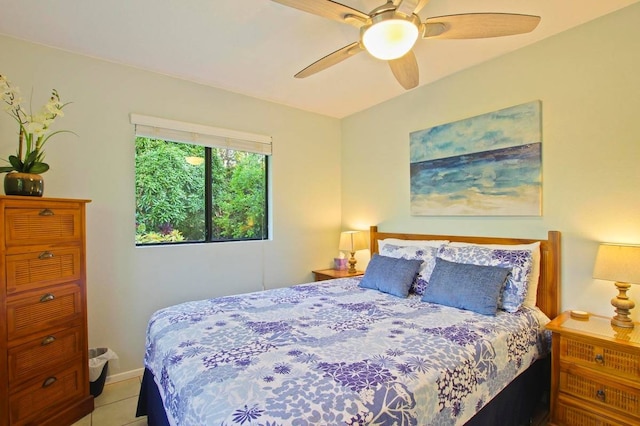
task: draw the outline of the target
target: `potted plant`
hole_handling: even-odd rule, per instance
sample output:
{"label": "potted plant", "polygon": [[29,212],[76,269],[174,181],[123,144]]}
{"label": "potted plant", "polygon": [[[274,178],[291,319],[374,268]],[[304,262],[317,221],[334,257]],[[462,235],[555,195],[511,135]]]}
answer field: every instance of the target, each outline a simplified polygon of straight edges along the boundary
{"label": "potted plant", "polygon": [[57,118],[64,115],[62,110],[69,103],[62,103],[57,90],[53,89],[51,97],[38,113],[29,113],[23,108],[18,87],[13,87],[5,75],[0,75],[0,92],[5,106],[5,110],[19,124],[18,147],[16,155],[10,155],[6,161],[9,165],[0,167],[0,173],[6,173],[4,182],[5,194],[10,195],[21,195],[42,196],[44,183],[41,174],[49,170],[49,165],[44,162],[45,155],[44,148],[47,141],[54,135],[60,133],[74,133],[67,130],[50,131],[50,127]]}

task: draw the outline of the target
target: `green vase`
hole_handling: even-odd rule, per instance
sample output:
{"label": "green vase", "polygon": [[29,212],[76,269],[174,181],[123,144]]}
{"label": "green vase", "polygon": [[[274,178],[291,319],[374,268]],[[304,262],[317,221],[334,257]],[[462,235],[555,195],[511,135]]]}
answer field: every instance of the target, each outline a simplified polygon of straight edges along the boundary
{"label": "green vase", "polygon": [[4,184],[5,195],[11,195],[34,196],[39,197],[43,196],[44,184],[42,176],[38,174],[15,172],[10,172],[5,175]]}

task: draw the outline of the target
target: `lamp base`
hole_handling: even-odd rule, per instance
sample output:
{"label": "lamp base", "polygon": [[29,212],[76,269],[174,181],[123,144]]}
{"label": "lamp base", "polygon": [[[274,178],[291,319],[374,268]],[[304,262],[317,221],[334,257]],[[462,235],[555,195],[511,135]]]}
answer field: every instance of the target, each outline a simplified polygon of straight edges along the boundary
{"label": "lamp base", "polygon": [[347,272],[350,274],[355,274],[357,271],[355,267],[357,261],[355,258],[355,252],[350,252],[351,257],[350,257],[348,261],[349,267]]}
{"label": "lamp base", "polygon": [[629,298],[626,293],[631,284],[622,282],[616,282],[615,285],[619,292],[618,296],[611,299],[611,303],[615,308],[616,315],[611,320],[611,325],[624,328],[634,328],[634,324],[629,316],[630,310],[635,307],[635,303],[631,300]]}
{"label": "lamp base", "polygon": [[611,319],[611,325],[614,326],[625,328],[634,328],[634,324],[632,320],[629,318],[618,318],[618,314]]}

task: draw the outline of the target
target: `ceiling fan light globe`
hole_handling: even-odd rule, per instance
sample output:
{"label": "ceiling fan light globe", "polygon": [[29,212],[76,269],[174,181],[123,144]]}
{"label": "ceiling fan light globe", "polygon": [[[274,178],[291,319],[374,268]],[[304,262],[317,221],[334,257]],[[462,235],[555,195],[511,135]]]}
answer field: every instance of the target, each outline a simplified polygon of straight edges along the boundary
{"label": "ceiling fan light globe", "polygon": [[418,37],[419,33],[418,27],[412,22],[404,19],[392,18],[373,23],[373,24],[365,29],[362,35],[362,41],[367,51],[373,56],[382,60],[391,60],[399,58],[403,56],[412,49]]}

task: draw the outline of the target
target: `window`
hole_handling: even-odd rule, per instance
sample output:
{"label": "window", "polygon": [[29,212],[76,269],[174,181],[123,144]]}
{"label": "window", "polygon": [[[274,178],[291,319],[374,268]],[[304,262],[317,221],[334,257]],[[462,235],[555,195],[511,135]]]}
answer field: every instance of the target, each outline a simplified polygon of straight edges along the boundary
{"label": "window", "polygon": [[[261,136],[131,114],[136,127],[136,245],[250,240],[268,239],[268,158],[271,152],[270,138]],[[235,137],[225,137],[225,133]],[[259,139],[253,141],[246,138]]]}

